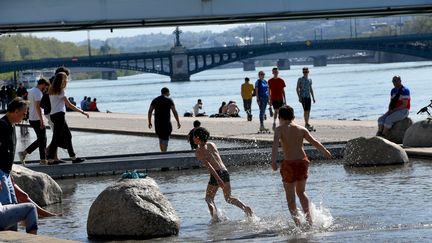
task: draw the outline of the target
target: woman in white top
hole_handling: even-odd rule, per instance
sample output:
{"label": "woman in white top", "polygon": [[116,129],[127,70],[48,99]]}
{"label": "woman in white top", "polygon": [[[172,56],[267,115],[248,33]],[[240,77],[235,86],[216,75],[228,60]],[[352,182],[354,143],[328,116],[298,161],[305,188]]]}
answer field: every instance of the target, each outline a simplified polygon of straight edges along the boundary
{"label": "woman in white top", "polygon": [[51,107],[51,111],[50,115],[51,119],[54,124],[52,140],[49,146],[47,157],[50,164],[64,163],[64,161],[58,160],[54,160],[56,152],[58,147],[66,148],[71,159],[73,163],[79,163],[84,161],[85,159],[76,157],[72,144],[72,136],[65,119],[65,115],[66,111],[65,105],[71,109],[75,111],[79,112],[89,118],[89,114],[85,112],[78,108],[69,101],[64,91],[66,87],[68,75],[64,72],[60,72],[56,74],[54,79],[48,91],[50,100]]}

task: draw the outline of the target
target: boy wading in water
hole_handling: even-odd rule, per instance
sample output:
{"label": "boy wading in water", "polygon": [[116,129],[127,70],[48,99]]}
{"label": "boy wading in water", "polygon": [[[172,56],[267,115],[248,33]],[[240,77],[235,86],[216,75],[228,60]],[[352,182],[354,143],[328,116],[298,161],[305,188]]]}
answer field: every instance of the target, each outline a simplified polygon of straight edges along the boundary
{"label": "boy wading in water", "polygon": [[300,221],[297,211],[295,194],[297,194],[304,212],[307,222],[312,225],[312,219],[309,208],[309,199],[305,192],[306,181],[308,177],[308,173],[309,161],[303,147],[303,139],[305,139],[322,153],[325,157],[329,159],[332,157],[330,152],[318,141],[313,138],[307,129],[294,123],[294,111],[292,107],[288,106],[282,106],[279,110],[279,126],[275,129],[272,151],[272,167],[275,172],[279,168],[276,162],[278,151],[279,140],[283,149],[284,159],[281,165],[280,171],[286,195],[289,210],[297,226],[300,226]]}
{"label": "boy wading in water", "polygon": [[207,186],[206,195],[205,199],[208,205],[211,215],[213,219],[217,219],[217,210],[214,201],[215,196],[218,189],[220,186],[222,188],[226,202],[234,205],[243,210],[247,216],[252,216],[253,213],[250,207],[246,206],[243,202],[236,198],[231,195],[231,190],[230,179],[229,174],[225,166],[220,157],[219,153],[215,144],[207,141],[209,137],[209,132],[205,128],[201,127],[197,127],[194,131],[193,136],[193,140],[198,146],[196,152],[196,156],[198,160],[202,161],[207,168],[210,174],[210,179]]}

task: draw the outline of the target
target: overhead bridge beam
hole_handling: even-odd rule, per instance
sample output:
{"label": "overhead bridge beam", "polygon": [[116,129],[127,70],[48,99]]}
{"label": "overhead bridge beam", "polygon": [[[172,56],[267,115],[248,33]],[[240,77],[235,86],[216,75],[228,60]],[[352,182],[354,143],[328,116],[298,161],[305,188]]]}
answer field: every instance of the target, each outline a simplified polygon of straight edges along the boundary
{"label": "overhead bridge beam", "polygon": [[157,0],[100,0],[96,1],[80,0],[34,0],[30,1],[0,0],[0,33],[48,31],[70,31],[88,29],[99,29],[167,26],[184,25],[199,25],[291,20],[322,18],[336,18],[370,16],[425,14],[432,12],[432,0],[367,0],[357,1],[335,0],[265,0]]}

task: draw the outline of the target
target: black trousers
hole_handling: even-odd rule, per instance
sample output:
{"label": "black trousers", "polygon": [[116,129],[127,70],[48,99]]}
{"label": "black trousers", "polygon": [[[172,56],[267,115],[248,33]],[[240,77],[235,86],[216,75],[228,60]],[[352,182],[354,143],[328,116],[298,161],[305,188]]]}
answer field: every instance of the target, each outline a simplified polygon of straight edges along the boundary
{"label": "black trousers", "polygon": [[251,107],[252,99],[246,100],[247,99],[243,99],[243,103],[244,109],[247,114],[251,114]]}
{"label": "black trousers", "polygon": [[68,153],[70,157],[75,157],[75,153],[72,144],[72,135],[69,129],[65,119],[65,113],[63,112],[59,112],[54,114],[50,115],[51,120],[54,124],[53,134],[51,142],[49,146],[49,149],[47,157],[49,159],[54,159],[54,157],[57,152],[57,148],[60,147],[66,149],[67,149]]}
{"label": "black trousers", "polygon": [[30,120],[29,122],[34,131],[35,131],[37,138],[32,144],[28,146],[25,150],[28,154],[30,154],[39,147],[40,160],[46,159],[46,157],[45,150],[47,142],[46,132],[46,128],[41,129],[40,126],[40,122],[39,120],[35,121]]}

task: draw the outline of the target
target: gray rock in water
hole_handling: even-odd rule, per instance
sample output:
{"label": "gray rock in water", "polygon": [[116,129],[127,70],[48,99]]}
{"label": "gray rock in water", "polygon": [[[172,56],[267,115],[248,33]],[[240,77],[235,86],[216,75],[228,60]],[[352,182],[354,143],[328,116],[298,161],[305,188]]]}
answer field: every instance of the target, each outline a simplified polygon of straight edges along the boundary
{"label": "gray rock in water", "polygon": [[99,238],[103,239],[110,238],[133,239],[143,239],[176,235],[178,234],[180,225],[179,220],[175,210],[165,196],[161,193],[157,184],[153,179],[148,177],[144,179],[124,179],[105,189],[96,199],[93,203],[89,211],[87,223],[87,233],[90,238]]}
{"label": "gray rock in water", "polygon": [[403,145],[405,146],[416,147],[432,147],[432,120],[427,119],[427,120],[420,121],[415,123],[407,130],[403,139]]}
{"label": "gray rock in water", "polygon": [[390,130],[388,135],[385,137],[390,141],[398,144],[402,144],[404,137],[405,134],[407,130],[413,123],[411,119],[407,117],[407,118],[404,119],[400,121],[396,122]]}
{"label": "gray rock in water", "polygon": [[349,140],[346,145],[344,153],[344,161],[345,165],[352,166],[368,166],[389,165],[402,164],[408,162],[408,157],[405,151],[398,145],[380,137],[374,137],[367,139],[363,137],[354,139]]}
{"label": "gray rock in water", "polygon": [[44,206],[61,202],[62,198],[62,190],[58,184],[48,175],[44,173],[34,171],[20,165],[13,165],[12,174],[11,174],[16,184],[27,193],[32,200],[40,206]]}

